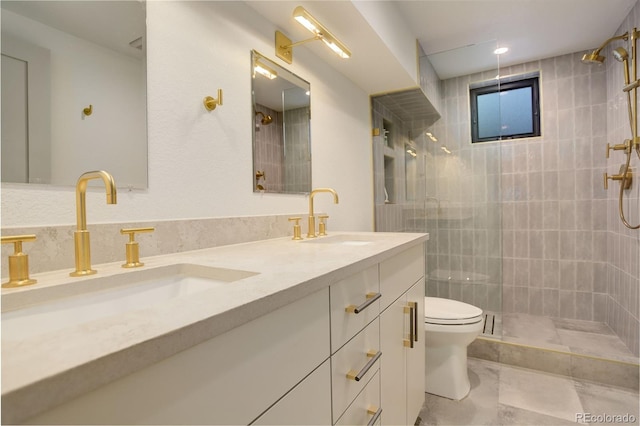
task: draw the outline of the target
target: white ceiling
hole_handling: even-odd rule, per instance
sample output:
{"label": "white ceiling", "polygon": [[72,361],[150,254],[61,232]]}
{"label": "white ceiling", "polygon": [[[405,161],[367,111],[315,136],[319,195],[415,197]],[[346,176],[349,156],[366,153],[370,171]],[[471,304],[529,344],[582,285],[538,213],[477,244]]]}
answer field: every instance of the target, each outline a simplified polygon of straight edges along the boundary
{"label": "white ceiling", "polygon": [[[496,56],[484,53],[497,44],[509,46],[511,51],[501,56],[500,65],[505,66],[595,48],[615,33],[637,0],[389,0],[396,4],[411,31],[430,58],[441,78],[470,74],[481,70],[495,68]],[[308,32],[292,19],[292,10],[299,4],[303,5],[353,51],[353,57],[347,60],[340,59],[320,43],[312,43],[293,49],[308,49],[371,94],[407,88],[416,85],[355,7],[351,1],[291,0],[261,0],[245,2],[296,41],[308,38]],[[62,25],[65,18],[83,16],[76,31],[89,32],[95,37],[101,34],[116,35],[121,38],[119,45],[134,51],[127,43],[144,34],[144,15],[141,11],[141,0],[116,1],[70,1],[66,2],[2,0],[0,4],[19,13],[40,13],[34,17],[53,26]],[[106,11],[95,9],[102,4],[127,6],[130,10],[110,20]],[[57,9],[61,14],[49,9],[34,9],[54,5],[71,7],[72,11]],[[449,52],[436,57],[431,54]],[[81,12],[80,6],[86,7],[85,13]],[[272,57],[272,52],[262,52]]]}
{"label": "white ceiling", "polygon": [[[638,0],[387,0],[396,3],[399,11],[425,52],[429,55],[449,51],[446,55],[430,56],[441,79],[464,75],[495,68],[497,64],[495,55],[485,53],[498,43],[509,47],[510,51],[501,57],[500,66],[506,66],[581,51],[597,47],[617,30]],[[408,80],[406,70],[399,68],[387,49],[350,1],[290,0],[260,0],[245,2],[295,40],[305,39],[309,34],[290,16],[297,5],[302,5],[349,47],[354,56],[347,60],[340,59],[320,43],[312,43],[294,48],[294,52],[300,49],[310,50],[371,94],[382,93],[406,88],[417,83]],[[365,72],[375,67],[376,73]]]}
{"label": "white ceiling", "polygon": [[[397,1],[399,9],[427,55],[438,53],[473,45],[497,45],[509,47],[510,51],[500,57],[500,66],[506,66],[595,48],[614,34],[635,4],[637,0],[423,0],[419,1]],[[434,66],[442,79],[454,76],[471,74],[483,67],[474,60],[469,60],[468,52],[461,50],[456,55],[452,52],[447,60],[454,62],[439,64]],[[489,65],[497,61],[493,59],[488,61]]]}
{"label": "white ceiling", "polygon": [[106,0],[60,1],[43,0],[39,1],[29,0],[12,1],[8,0],[0,0],[1,9],[6,9],[67,33],[133,57],[142,57],[144,53],[139,49],[132,47],[129,43],[146,35],[145,12],[145,3],[140,0],[122,0],[118,1]]}

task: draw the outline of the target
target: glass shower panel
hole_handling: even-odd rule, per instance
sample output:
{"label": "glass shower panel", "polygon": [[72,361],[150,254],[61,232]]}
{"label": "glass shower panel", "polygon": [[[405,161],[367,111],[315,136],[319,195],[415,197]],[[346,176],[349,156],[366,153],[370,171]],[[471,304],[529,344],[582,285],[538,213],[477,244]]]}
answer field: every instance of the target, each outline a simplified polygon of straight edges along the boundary
{"label": "glass shower panel", "polygon": [[[469,100],[469,85],[474,82],[493,79],[499,74],[496,56],[492,53],[497,43],[493,41],[481,46],[477,45],[446,52],[448,56],[472,57],[484,53],[492,56],[493,67],[489,64],[485,71],[469,76],[452,77],[443,81],[442,118],[427,130],[413,136],[416,144],[422,148],[424,193],[421,213],[414,215],[422,217],[422,231],[430,233],[430,239],[427,245],[427,269],[426,292],[428,296],[448,298],[466,302],[481,308],[486,313],[485,335],[501,336],[502,290],[501,169],[501,148],[499,142],[478,144],[471,144]],[[487,100],[494,103],[495,126],[500,127],[500,103],[499,95]]]}

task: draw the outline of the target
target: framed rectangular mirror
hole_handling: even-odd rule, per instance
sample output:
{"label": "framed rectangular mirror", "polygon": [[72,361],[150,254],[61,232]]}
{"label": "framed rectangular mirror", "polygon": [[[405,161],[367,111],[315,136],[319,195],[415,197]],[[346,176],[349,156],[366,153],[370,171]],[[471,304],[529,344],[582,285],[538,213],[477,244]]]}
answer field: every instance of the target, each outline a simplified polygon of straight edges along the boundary
{"label": "framed rectangular mirror", "polygon": [[16,1],[2,0],[1,28],[2,48],[2,152],[2,182],[65,185],[74,185],[81,174],[90,170],[106,170],[113,175],[118,188],[147,188],[146,55],[146,17],[144,1],[104,1],[100,0],[62,1]]}
{"label": "framed rectangular mirror", "polygon": [[309,193],[311,188],[310,93],[310,84],[257,52],[251,51],[252,94],[253,172],[254,192],[281,193]]}

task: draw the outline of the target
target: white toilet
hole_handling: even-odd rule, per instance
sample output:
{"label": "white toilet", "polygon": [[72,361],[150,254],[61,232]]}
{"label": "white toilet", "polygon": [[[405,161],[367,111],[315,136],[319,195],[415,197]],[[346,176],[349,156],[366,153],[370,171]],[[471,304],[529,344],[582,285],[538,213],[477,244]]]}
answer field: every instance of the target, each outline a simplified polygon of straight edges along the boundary
{"label": "white toilet", "polygon": [[426,369],[426,392],[456,400],[464,398],[470,390],[470,384],[467,371],[467,348],[483,330],[484,323],[483,311],[479,308],[469,304],[454,300],[434,297],[425,297],[425,319]]}

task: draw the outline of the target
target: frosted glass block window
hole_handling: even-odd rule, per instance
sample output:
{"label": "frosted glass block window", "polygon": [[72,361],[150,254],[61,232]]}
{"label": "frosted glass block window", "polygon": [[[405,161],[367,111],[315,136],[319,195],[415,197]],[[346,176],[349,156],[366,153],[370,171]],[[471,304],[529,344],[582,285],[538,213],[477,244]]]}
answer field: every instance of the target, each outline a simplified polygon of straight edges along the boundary
{"label": "frosted glass block window", "polygon": [[508,139],[540,136],[540,120],[538,82],[538,76],[531,78],[524,78],[519,80],[511,78],[508,82],[498,82],[470,88],[472,135],[472,143]]}

